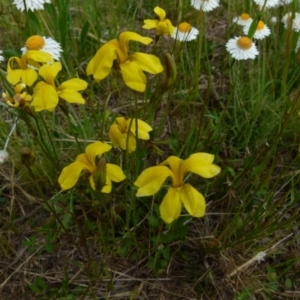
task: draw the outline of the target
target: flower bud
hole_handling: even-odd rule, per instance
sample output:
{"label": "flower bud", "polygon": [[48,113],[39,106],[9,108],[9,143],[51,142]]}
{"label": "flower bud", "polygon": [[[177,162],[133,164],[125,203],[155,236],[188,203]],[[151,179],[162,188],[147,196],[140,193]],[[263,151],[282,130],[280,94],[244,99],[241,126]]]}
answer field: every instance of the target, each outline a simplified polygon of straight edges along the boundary
{"label": "flower bud", "polygon": [[277,19],[274,15],[272,18],[271,16],[271,23],[275,25],[277,23]]}
{"label": "flower bud", "polygon": [[106,182],[106,159],[103,157],[101,157],[98,162],[97,164],[96,171],[93,176],[94,181],[96,190],[97,190],[101,191],[104,186],[105,186]]}
{"label": "flower bud", "polygon": [[177,68],[174,59],[172,55],[168,53],[164,53],[165,63],[165,68],[164,77],[160,86],[162,88],[168,89],[169,88],[173,85],[176,79],[177,75]]}
{"label": "flower bud", "polygon": [[0,150],[0,164],[2,164],[8,160],[9,155],[7,151],[5,150]]}

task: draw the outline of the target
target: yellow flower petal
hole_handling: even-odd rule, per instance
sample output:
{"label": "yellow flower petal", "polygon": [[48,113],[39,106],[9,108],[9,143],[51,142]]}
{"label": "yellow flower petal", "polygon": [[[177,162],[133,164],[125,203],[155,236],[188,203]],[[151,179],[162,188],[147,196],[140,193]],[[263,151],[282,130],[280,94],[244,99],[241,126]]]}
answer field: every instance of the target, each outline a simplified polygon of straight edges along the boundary
{"label": "yellow flower petal", "polygon": [[33,100],[30,105],[33,106],[37,112],[40,111],[44,110],[53,111],[57,105],[59,100],[58,95],[55,88],[51,85],[46,84],[48,83],[43,82],[39,82],[36,86],[34,91]]}
{"label": "yellow flower petal", "polygon": [[75,91],[79,91],[84,90],[86,89],[88,85],[87,82],[78,78],[74,78],[63,82],[57,89],[58,90],[70,89]]}
{"label": "yellow flower petal", "polygon": [[123,149],[125,149],[126,145],[126,141],[124,142],[125,139],[123,134],[120,130],[118,125],[114,123],[114,124],[111,125],[109,131],[109,137],[112,143],[115,147],[120,147]]}
{"label": "yellow flower petal", "polygon": [[112,183],[111,181],[107,176],[105,186],[102,188],[101,192],[104,193],[110,193],[112,188]]}
{"label": "yellow flower petal", "polygon": [[[106,182],[104,187],[101,190],[102,193],[110,193],[112,188],[112,183],[110,179],[108,178],[106,178]],[[91,186],[93,190],[96,190],[96,188],[93,176],[92,174],[90,177],[89,175],[89,181]]]}
{"label": "yellow flower petal", "polygon": [[39,70],[40,77],[41,75],[47,83],[55,87],[55,78],[60,70],[62,69],[62,66],[60,62],[56,62],[50,65],[46,64],[42,66]]}
{"label": "yellow flower petal", "polygon": [[117,117],[115,120],[115,125],[116,123],[119,127],[121,132],[126,132],[127,128],[127,122],[126,118],[122,117]]}
{"label": "yellow flower petal", "polygon": [[212,154],[200,152],[196,152],[198,153],[195,153],[189,156],[189,158],[196,158],[204,164],[212,164],[214,160],[214,157],[216,157]]}
{"label": "yellow flower petal", "polygon": [[137,179],[134,184],[139,188],[136,195],[138,197],[148,196],[153,195],[157,192],[158,192],[162,185],[168,176],[174,176],[173,175],[170,169],[164,166],[155,166],[153,167],[147,168],[147,169],[143,171]]}
{"label": "yellow flower petal", "polygon": [[144,25],[141,27],[144,29],[152,29],[157,27],[159,21],[157,20],[150,19],[146,19],[145,21],[144,19]]}
{"label": "yellow flower petal", "polygon": [[22,92],[26,87],[27,86],[23,83],[19,83],[21,84],[17,84],[14,88],[15,94],[21,94]]}
{"label": "yellow flower petal", "polygon": [[[124,134],[125,139],[124,137],[125,146],[124,148],[120,147],[123,149],[128,151],[128,153],[131,153],[135,151],[136,149],[136,137],[130,132],[129,132],[127,137],[127,134]],[[128,137],[128,144],[126,148],[127,139]]]}
{"label": "yellow flower petal", "polygon": [[23,70],[22,71],[21,76],[21,80],[28,86],[32,86],[37,79],[37,72],[33,69],[27,68],[29,69]]}
{"label": "yellow flower petal", "polygon": [[181,164],[183,160],[175,156],[170,156],[167,160],[163,161],[160,165],[169,165],[171,169],[171,176],[173,184],[173,187],[178,187],[182,185],[183,183],[183,178],[184,174],[181,171]]}
{"label": "yellow flower petal", "polygon": [[104,153],[109,151],[112,147],[110,145],[98,141],[88,145],[85,150],[85,153],[88,160],[91,165],[95,165],[95,161],[96,157],[103,154]]}
{"label": "yellow flower petal", "polygon": [[[138,119],[137,121],[138,129],[137,131],[139,139],[148,140],[150,139],[150,136],[148,132],[153,130],[152,127],[145,122],[141,120]],[[135,135],[136,135],[136,120],[133,120],[132,123],[130,118],[129,120],[128,118],[127,123],[128,130],[130,125],[130,131]],[[130,124],[130,122],[131,123],[131,127]]]}
{"label": "yellow flower petal", "polygon": [[23,71],[22,69],[18,69],[14,70],[10,69],[12,70],[8,70],[7,75],[7,81],[13,85],[17,84],[20,81],[22,72]]}
{"label": "yellow flower petal", "polygon": [[182,171],[184,175],[186,172],[191,172],[201,176],[205,178],[211,178],[219,174],[221,170],[219,166],[212,164],[214,157],[213,155],[206,153],[197,153],[192,155],[182,163],[181,171]]}
{"label": "yellow flower petal", "polygon": [[161,21],[165,19],[166,15],[166,14],[165,10],[164,10],[158,6],[157,5],[154,9],[154,12],[159,16],[160,20]]}
{"label": "yellow flower petal", "polygon": [[205,200],[202,194],[200,193],[194,188],[189,184],[184,184],[182,188],[180,190],[180,198],[185,208],[189,214],[195,217],[201,217],[205,214],[206,206]]}
{"label": "yellow flower petal", "polygon": [[58,181],[60,185],[62,190],[66,190],[72,188],[77,182],[79,178],[82,171],[83,170],[85,169],[85,165],[80,162],[76,161],[72,163],[64,168],[61,173],[58,179]]}
{"label": "yellow flower petal", "polygon": [[133,61],[137,62],[137,63],[143,71],[153,74],[157,74],[162,72],[164,69],[159,59],[159,58],[154,55],[147,54],[139,52],[137,52],[130,56],[130,60]]}
{"label": "yellow flower petal", "polygon": [[94,174],[96,170],[96,166],[95,161],[89,161],[86,155],[86,153],[82,153],[77,156],[75,161],[80,163],[84,166],[85,170],[87,170],[90,174]]}
{"label": "yellow flower petal", "polygon": [[96,190],[95,183],[93,177],[94,174],[93,174],[89,176],[89,181],[91,186],[93,190]]}
{"label": "yellow flower petal", "polygon": [[140,92],[144,92],[146,88],[146,77],[139,65],[135,62],[132,62],[128,61],[125,63],[120,65],[120,66],[122,77],[126,85],[130,87],[132,89]]}
{"label": "yellow flower petal", "polygon": [[[128,136],[127,128],[126,119],[122,117],[120,117],[115,120],[115,123],[111,125],[109,132],[109,137],[115,147],[119,147],[124,150],[126,150],[130,153],[136,150],[136,139],[133,134],[130,131]],[[127,137],[128,139],[128,147],[126,147],[127,145]]]}
{"label": "yellow flower petal", "polygon": [[61,92],[59,92],[59,97],[70,103],[85,104],[85,100],[80,93],[77,92],[73,90],[69,89],[65,89]]}
{"label": "yellow flower petal", "polygon": [[168,224],[170,223],[179,217],[182,208],[182,204],[180,200],[180,195],[177,189],[170,187],[167,192],[160,206],[160,214],[164,222]]}
{"label": "yellow flower petal", "polygon": [[84,104],[85,100],[80,93],[76,92],[82,90],[83,90],[87,87],[87,83],[83,80],[77,78],[73,78],[62,83],[57,89],[59,93],[59,97],[60,97],[70,103],[75,103]]}
{"label": "yellow flower petal", "polygon": [[107,163],[106,166],[107,177],[112,181],[114,182],[118,182],[123,181],[126,177],[122,170],[118,165]]}
{"label": "yellow flower petal", "polygon": [[160,22],[159,22],[156,28],[156,35],[168,35],[173,36],[173,35],[175,28],[172,24],[170,20],[168,19],[165,20]]}
{"label": "yellow flower petal", "polygon": [[52,57],[49,53],[37,50],[29,50],[22,56],[25,56],[27,60],[33,60],[37,62],[43,63],[52,62],[54,61]]}
{"label": "yellow flower petal", "polygon": [[113,60],[117,59],[116,49],[118,44],[118,40],[113,40],[111,41],[110,41],[104,45],[98,50],[96,54],[91,60],[88,65],[86,71],[88,76],[89,75],[93,75],[94,79],[97,81],[99,81],[105,78],[109,74],[113,64]]}
{"label": "yellow flower petal", "polygon": [[128,45],[130,40],[137,41],[141,43],[147,45],[149,44],[154,40],[150,38],[142,36],[134,32],[126,31],[124,32],[122,32],[119,36],[119,42],[121,50],[121,51],[127,55],[128,51]]}

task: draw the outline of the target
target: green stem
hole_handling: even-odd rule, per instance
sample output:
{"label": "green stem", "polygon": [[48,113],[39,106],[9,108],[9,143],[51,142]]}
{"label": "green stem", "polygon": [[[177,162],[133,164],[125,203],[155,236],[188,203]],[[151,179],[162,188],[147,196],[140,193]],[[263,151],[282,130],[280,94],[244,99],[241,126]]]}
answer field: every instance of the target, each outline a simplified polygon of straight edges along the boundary
{"label": "green stem", "polygon": [[41,117],[42,122],[45,129],[48,137],[50,141],[53,151],[56,161],[58,167],[59,165],[59,159],[57,154],[56,149],[55,147],[51,136],[46,123],[43,117]]}
{"label": "green stem", "polygon": [[[49,152],[43,137],[37,118],[33,115],[32,114],[30,115],[34,120],[36,124],[36,127],[38,132],[36,132],[36,129],[32,126],[28,117],[27,113],[24,112],[22,115],[22,119],[23,119],[26,125],[41,148],[48,160],[52,163],[53,163],[53,158],[51,154]],[[38,137],[39,135],[39,139]]]}
{"label": "green stem", "polygon": [[110,100],[112,93],[111,91],[106,99],[105,103],[104,101],[103,110],[103,115],[104,117],[102,118],[101,127],[101,141],[103,141],[104,137],[103,137],[105,125],[106,120],[106,116],[105,118],[107,107],[109,99]]}

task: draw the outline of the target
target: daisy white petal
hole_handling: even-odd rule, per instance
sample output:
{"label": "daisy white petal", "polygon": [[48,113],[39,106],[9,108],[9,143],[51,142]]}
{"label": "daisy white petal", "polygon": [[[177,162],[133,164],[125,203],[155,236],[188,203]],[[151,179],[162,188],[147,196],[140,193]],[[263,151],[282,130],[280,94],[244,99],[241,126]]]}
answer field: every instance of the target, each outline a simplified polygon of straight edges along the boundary
{"label": "daisy white petal", "polygon": [[204,11],[206,12],[210,11],[219,6],[219,0],[191,0],[191,4],[195,9]]}
{"label": "daisy white petal", "polygon": [[300,32],[300,13],[295,13],[295,16],[293,20],[292,21],[292,27],[295,32]]}
{"label": "daisy white petal", "polygon": [[246,13],[242,13],[239,17],[236,17],[232,20],[235,22],[239,25],[244,26],[250,26],[253,20],[250,16],[250,15]]}
{"label": "daisy white petal", "polygon": [[[271,34],[271,32],[267,25],[262,21],[259,21],[254,34],[253,38],[256,39],[263,39]],[[245,26],[243,29],[244,34],[247,35],[249,31],[250,26]]]}
{"label": "daisy white petal", "polygon": [[[18,9],[22,11],[26,10],[25,9],[29,10],[29,9],[33,11],[36,10],[43,10],[44,8],[44,4],[47,3],[51,3],[51,1],[49,0],[14,0],[13,4],[15,4],[17,8]],[[25,1],[25,6],[24,4]]]}
{"label": "daisy white petal", "polygon": [[186,22],[182,22],[184,23],[179,24],[179,26],[175,28],[174,34],[173,35],[174,39],[178,40],[179,41],[188,41],[195,40],[197,37],[199,33],[199,31],[197,28],[193,27],[188,23]]}
{"label": "daisy white petal", "polygon": [[4,61],[4,57],[1,55],[3,52],[4,51],[0,50],[0,62]]}
{"label": "daisy white petal", "polygon": [[43,37],[38,35],[34,35],[27,39],[26,44],[25,42],[25,47],[21,48],[21,50],[23,54],[27,52],[29,50],[38,50],[51,54],[52,56],[55,60],[59,60],[59,59],[61,55],[59,53],[63,51],[60,45],[60,44],[50,37]]}
{"label": "daisy white petal", "polygon": [[292,23],[292,12],[289,12],[287,13],[282,17],[281,22],[282,22],[285,29],[288,29],[289,26],[287,25],[290,23]]}
{"label": "daisy white petal", "polygon": [[[279,5],[279,0],[266,0],[266,3],[265,7],[268,8],[275,7]],[[265,0],[253,0],[257,5],[262,6],[264,5],[265,1]]]}
{"label": "daisy white petal", "polygon": [[226,44],[226,48],[228,52],[232,55],[232,57],[238,60],[240,60],[255,59],[255,58],[259,53],[254,43],[247,37],[237,37],[230,39]]}

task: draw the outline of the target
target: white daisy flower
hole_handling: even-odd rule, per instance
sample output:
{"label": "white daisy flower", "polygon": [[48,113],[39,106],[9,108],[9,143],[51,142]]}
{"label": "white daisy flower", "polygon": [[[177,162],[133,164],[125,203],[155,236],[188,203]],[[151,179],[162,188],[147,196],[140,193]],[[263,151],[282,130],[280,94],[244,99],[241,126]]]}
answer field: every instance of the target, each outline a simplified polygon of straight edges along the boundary
{"label": "white daisy flower", "polygon": [[236,37],[231,39],[226,43],[226,47],[227,51],[231,54],[234,59],[240,60],[255,59],[255,58],[259,53],[255,45],[250,38],[244,36],[242,37]]}
{"label": "white daisy flower", "polygon": [[[254,34],[253,38],[256,39],[263,39],[271,34],[271,32],[269,28],[263,21],[259,21]],[[243,29],[244,34],[247,35],[249,31],[250,26],[245,26]]]}
{"label": "white daisy flower", "polygon": [[[268,8],[274,7],[279,5],[279,0],[266,0],[266,4],[265,7]],[[263,6],[265,2],[265,0],[253,0],[256,4],[262,7],[263,7]]]}
{"label": "white daisy flower", "polygon": [[4,51],[0,50],[0,62],[4,61],[4,57],[1,55],[3,52]]}
{"label": "white daisy flower", "polygon": [[[24,9],[26,8],[27,10],[31,9],[32,11],[37,10],[43,10],[44,8],[44,3],[51,3],[51,1],[49,0],[14,0],[13,4],[15,4],[17,8],[18,9],[22,11],[26,10]],[[24,4],[25,1],[25,5]],[[26,7],[24,6],[26,5]]]}
{"label": "white daisy flower", "polygon": [[291,23],[292,23],[292,12],[289,12],[287,13],[282,17],[281,22],[282,22],[285,29],[289,28],[288,27],[288,24]]}
{"label": "white daisy flower", "polygon": [[26,40],[25,47],[21,48],[22,54],[24,54],[29,50],[39,50],[51,54],[52,56],[55,60],[59,60],[59,59],[61,55],[59,53],[63,51],[59,43],[54,40],[55,39],[40,36],[38,35],[33,35]]}
{"label": "white daisy flower", "polygon": [[295,16],[293,20],[292,21],[292,27],[295,32],[300,32],[300,13],[295,13]]}
{"label": "white daisy flower", "polygon": [[219,6],[219,0],[191,0],[191,4],[194,8],[198,10],[202,10],[206,12],[210,11]]}
{"label": "white daisy flower", "polygon": [[239,17],[235,17],[233,20],[234,23],[235,21],[238,25],[245,26],[250,26],[253,20],[250,16],[250,15],[246,13],[242,13]]}
{"label": "white daisy flower", "polygon": [[184,23],[180,23],[178,27],[176,27],[173,34],[173,38],[180,41],[188,41],[195,40],[197,37],[199,33],[199,31],[197,28],[193,27],[188,23],[186,22],[182,22]]}

